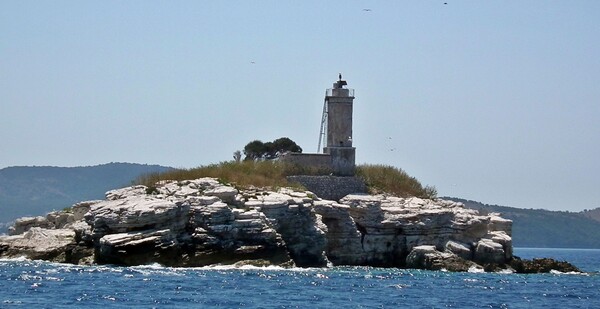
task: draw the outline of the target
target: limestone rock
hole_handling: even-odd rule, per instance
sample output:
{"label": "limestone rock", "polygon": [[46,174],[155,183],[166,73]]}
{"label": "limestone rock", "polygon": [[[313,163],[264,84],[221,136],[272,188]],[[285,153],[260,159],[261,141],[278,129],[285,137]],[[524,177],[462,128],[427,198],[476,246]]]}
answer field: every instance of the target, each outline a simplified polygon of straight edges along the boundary
{"label": "limestone rock", "polygon": [[56,262],[73,263],[78,264],[81,259],[91,254],[91,251],[83,252],[85,249],[78,248],[75,242],[75,234],[73,230],[67,229],[45,229],[38,227],[32,227],[25,233],[18,235],[0,237],[0,256],[4,257],[13,258],[24,256],[33,259],[47,260]]}
{"label": "limestone rock", "polygon": [[74,217],[73,220],[78,221],[83,220],[85,215],[91,208],[91,206],[100,202],[102,201],[98,200],[94,200],[92,201],[85,201],[74,204],[71,208],[71,211]]}
{"label": "limestone rock", "polygon": [[327,244],[326,253],[329,260],[335,265],[366,265],[368,261],[363,249],[363,235],[359,230],[354,220],[349,213],[350,206],[345,205],[330,201],[316,201],[314,205],[314,209],[321,217],[322,222],[327,228]]}
{"label": "limestone rock", "polygon": [[410,268],[434,270],[463,271],[467,271],[476,264],[460,257],[451,252],[440,252],[433,246],[422,245],[424,246],[420,246],[414,247],[406,258],[406,266]]}
{"label": "limestone rock", "polygon": [[462,258],[466,260],[472,260],[473,256],[473,253],[471,249],[468,245],[460,243],[453,241],[448,241],[445,246],[446,250],[453,253]]}
{"label": "limestone rock", "polygon": [[[315,204],[315,210],[323,217],[323,221],[328,227],[328,257],[334,264],[345,265],[367,265],[404,267],[407,255],[416,247],[425,245],[437,248],[447,248],[461,257],[469,259],[474,256],[483,261],[494,261],[502,264],[510,259],[512,251],[504,249],[512,246],[510,239],[510,221],[504,221],[495,215],[489,216],[481,216],[475,211],[465,208],[462,204],[449,201],[391,197],[383,195],[349,195],[340,200],[340,204],[323,202]],[[485,239],[484,245],[493,242],[492,237],[501,244],[501,251],[488,249],[482,246],[479,251],[469,244],[477,244],[480,240]]]}
{"label": "limestone rock", "polygon": [[106,200],[110,201],[115,200],[122,199],[126,197],[137,196],[143,196],[147,194],[147,187],[142,185],[138,185],[136,186],[128,187],[109,191],[105,193],[106,199]]}
{"label": "limestone rock", "polygon": [[46,215],[46,219],[50,222],[52,227],[57,229],[61,229],[68,225],[69,224],[71,224],[75,222],[75,217],[72,213],[66,212],[56,212],[56,211],[50,213]]}
{"label": "limestone rock", "polygon": [[481,239],[477,244],[475,251],[475,260],[481,263],[494,263],[498,264],[503,263],[507,261],[505,257],[505,252],[502,245],[490,239]]}
{"label": "limestone rock", "polygon": [[167,249],[175,245],[174,235],[168,230],[154,230],[139,232],[116,233],[103,236],[99,241],[99,245],[96,255],[96,260],[100,263],[107,263],[123,265],[134,265],[147,264],[161,262],[168,264],[168,259],[173,257],[169,255],[166,255]]}
{"label": "limestone rock", "polygon": [[17,235],[25,233],[33,227],[45,228],[45,229],[53,227],[53,224],[44,217],[38,216],[36,217],[25,217],[15,220],[15,224],[9,228],[9,235]]}
{"label": "limestone rock", "polygon": [[254,207],[261,212],[274,223],[273,227],[281,236],[285,243],[290,256],[297,266],[306,267],[322,267],[327,265],[325,232],[321,228],[323,224],[320,219],[313,210],[310,204],[303,203],[312,200],[306,195],[298,195],[292,196],[279,192],[262,195],[258,202],[253,203]]}
{"label": "limestone rock", "polygon": [[226,202],[231,203],[235,201],[235,198],[238,192],[238,190],[232,187],[228,186],[221,186],[213,188],[212,188],[205,191],[204,194],[208,196],[213,196],[217,197],[223,201]]}
{"label": "limestone rock", "polygon": [[483,215],[452,201],[360,194],[347,195],[338,202],[320,199],[309,192],[300,192],[285,188],[275,191],[252,188],[241,191],[210,177],[186,181],[161,181],[151,187],[135,186],[108,191],[105,200],[81,202],[66,210],[51,213],[44,217],[18,219],[11,232],[13,236],[0,237],[0,257],[12,256],[20,252],[32,258],[71,261],[75,263],[89,262],[128,265],[159,263],[168,266],[201,266],[215,264],[245,264],[294,265],[305,267],[323,267],[327,265],[360,265],[457,270],[465,270],[474,265],[473,261],[484,264],[503,266],[512,260],[511,222],[495,214]]}
{"label": "limestone rock", "polygon": [[93,227],[93,233],[96,238],[100,238],[107,234],[128,232],[152,229],[162,229],[166,228],[175,229],[182,229],[186,226],[189,216],[189,206],[164,199],[160,199],[150,196],[134,194],[120,199],[114,199],[101,202],[92,205],[90,211],[85,215],[85,219],[89,225]]}
{"label": "limestone rock", "polygon": [[25,217],[17,219],[12,227],[9,228],[9,235],[17,235],[22,234],[34,227],[37,227],[45,229],[61,229],[69,227],[77,221],[82,220],[84,216],[89,210],[91,205],[100,202],[98,201],[87,201],[78,203],[69,208],[62,211],[54,211],[49,213],[44,217],[39,216],[37,217]]}

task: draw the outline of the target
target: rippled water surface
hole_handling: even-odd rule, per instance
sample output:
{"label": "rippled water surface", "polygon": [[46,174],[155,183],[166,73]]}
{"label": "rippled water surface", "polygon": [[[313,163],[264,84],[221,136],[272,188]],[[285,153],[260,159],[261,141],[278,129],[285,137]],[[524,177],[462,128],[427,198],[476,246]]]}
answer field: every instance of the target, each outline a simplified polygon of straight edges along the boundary
{"label": "rippled water surface", "polygon": [[220,267],[206,268],[165,268],[157,265],[136,267],[78,266],[23,260],[0,260],[0,307],[56,308],[107,307],[171,308],[175,307],[268,308],[293,308],[345,306],[352,308],[389,308],[401,306],[415,308],[600,308],[600,275],[593,273],[600,271],[600,250],[536,249],[516,248],[514,253],[523,258],[550,257],[569,261],[591,274],[550,274],[532,275],[476,273],[457,273],[359,267],[337,267],[325,269],[237,268]]}

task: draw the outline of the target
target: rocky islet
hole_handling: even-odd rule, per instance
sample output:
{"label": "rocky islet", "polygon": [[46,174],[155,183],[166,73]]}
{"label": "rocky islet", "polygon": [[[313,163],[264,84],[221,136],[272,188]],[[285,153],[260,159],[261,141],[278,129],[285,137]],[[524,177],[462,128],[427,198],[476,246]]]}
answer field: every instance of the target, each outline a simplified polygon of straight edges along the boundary
{"label": "rocky islet", "polygon": [[512,255],[511,222],[496,214],[480,215],[477,211],[465,208],[461,203],[437,199],[403,198],[385,195],[350,194],[338,201],[320,199],[312,193],[285,188],[273,191],[256,188],[238,189],[210,177],[186,181],[161,181],[153,187],[138,185],[107,192],[105,200],[81,202],[68,209],[39,217],[18,219],[8,235],[0,237],[0,257],[23,257],[78,264],[94,264],[137,265],[157,263],[167,266],[193,267],[220,264],[239,264],[315,267],[344,265],[413,268],[457,271],[480,270],[505,270],[534,272],[534,267]]}

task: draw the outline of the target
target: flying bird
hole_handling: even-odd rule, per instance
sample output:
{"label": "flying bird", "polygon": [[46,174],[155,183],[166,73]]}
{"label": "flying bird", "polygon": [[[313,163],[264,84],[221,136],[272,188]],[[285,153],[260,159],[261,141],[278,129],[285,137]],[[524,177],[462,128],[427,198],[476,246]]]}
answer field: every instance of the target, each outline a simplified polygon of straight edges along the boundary
{"label": "flying bird", "polygon": [[364,8],[363,11],[367,12],[371,12],[373,10],[369,8]]}

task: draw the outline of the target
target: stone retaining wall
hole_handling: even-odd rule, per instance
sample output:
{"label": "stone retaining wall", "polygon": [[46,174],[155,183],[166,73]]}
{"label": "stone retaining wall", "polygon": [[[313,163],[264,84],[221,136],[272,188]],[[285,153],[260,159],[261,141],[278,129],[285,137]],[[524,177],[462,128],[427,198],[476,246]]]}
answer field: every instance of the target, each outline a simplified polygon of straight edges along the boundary
{"label": "stone retaining wall", "polygon": [[363,180],[357,177],[327,176],[315,176],[298,175],[294,176],[288,176],[287,181],[299,183],[305,187],[308,190],[314,193],[319,197],[324,199],[337,201],[349,194],[356,193],[367,193],[367,187]]}

